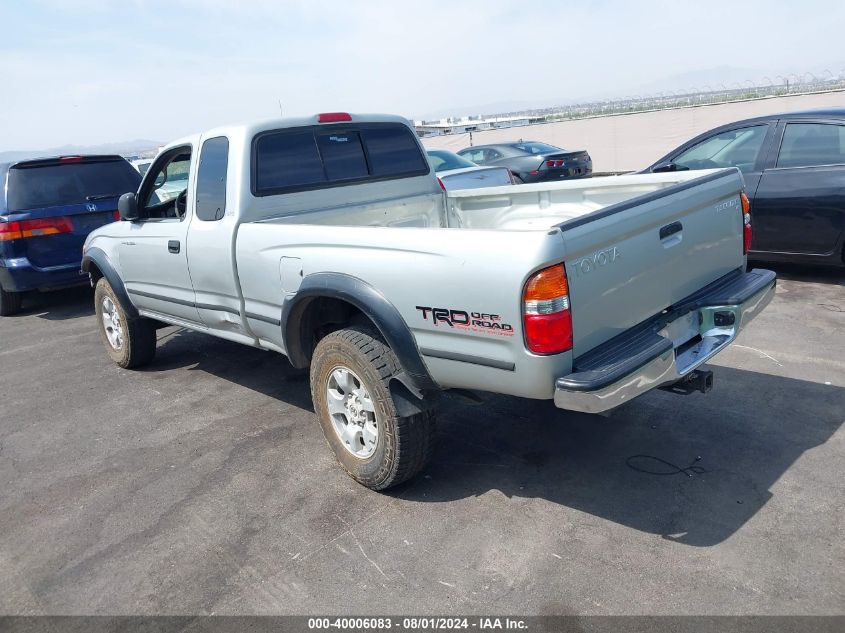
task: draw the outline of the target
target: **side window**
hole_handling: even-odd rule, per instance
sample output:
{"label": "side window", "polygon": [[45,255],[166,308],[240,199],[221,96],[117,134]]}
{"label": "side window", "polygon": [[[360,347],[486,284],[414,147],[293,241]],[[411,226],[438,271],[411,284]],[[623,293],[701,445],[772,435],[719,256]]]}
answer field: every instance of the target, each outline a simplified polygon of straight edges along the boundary
{"label": "side window", "polygon": [[227,137],[217,137],[205,141],[202,146],[198,171],[196,191],[196,212],[198,220],[213,221],[223,218],[225,211],[226,185],[229,143]]}
{"label": "side window", "polygon": [[496,150],[490,149],[486,149],[484,157],[485,161],[494,161],[502,158],[502,154]]}
{"label": "side window", "polygon": [[481,164],[484,160],[483,156],[484,152],[483,150],[468,150],[463,152],[459,153],[459,155],[477,164]]}
{"label": "side window", "polygon": [[702,169],[726,167],[737,167],[743,172],[752,170],[761,150],[769,125],[763,124],[719,133],[704,140],[680,154],[672,161],[680,167],[690,169]]}
{"label": "side window", "polygon": [[151,181],[147,173],[142,188],[141,195],[143,212],[147,219],[182,218],[186,211],[186,200],[191,159],[191,151],[189,147],[175,152],[162,163],[154,163],[155,172]]}
{"label": "side window", "polygon": [[845,126],[833,124],[811,123],[790,123],[786,125],[776,167],[796,167],[838,164],[845,163]]}

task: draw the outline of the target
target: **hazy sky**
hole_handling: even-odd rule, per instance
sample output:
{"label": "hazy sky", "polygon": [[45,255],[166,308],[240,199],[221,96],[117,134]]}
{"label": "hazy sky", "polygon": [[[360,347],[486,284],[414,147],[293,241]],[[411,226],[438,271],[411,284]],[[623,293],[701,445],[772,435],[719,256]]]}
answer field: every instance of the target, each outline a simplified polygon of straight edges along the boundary
{"label": "hazy sky", "polygon": [[845,22],[845,1],[704,1],[627,2],[607,0],[513,0],[393,1],[135,0],[0,0],[0,150],[49,148],[69,143],[84,145],[144,138],[164,141],[222,123],[278,116],[280,99],[286,116],[336,110],[396,113],[414,117],[452,108],[513,101],[562,102],[592,97],[631,94],[673,75],[725,66],[784,73],[829,68],[835,75],[843,70],[842,27]]}

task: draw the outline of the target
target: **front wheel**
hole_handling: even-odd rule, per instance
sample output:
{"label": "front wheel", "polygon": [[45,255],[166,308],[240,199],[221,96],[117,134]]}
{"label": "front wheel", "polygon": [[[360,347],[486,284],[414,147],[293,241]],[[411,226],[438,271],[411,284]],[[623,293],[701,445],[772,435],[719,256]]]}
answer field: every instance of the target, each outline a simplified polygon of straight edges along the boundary
{"label": "front wheel", "polygon": [[123,368],[136,368],[147,364],[154,358],[156,346],[156,331],[154,322],[145,318],[129,318],[111,286],[105,278],[100,278],[95,286],[95,310],[101,335],[107,351],[112,360]]}
{"label": "front wheel", "polygon": [[429,460],[434,448],[435,430],[434,417],[432,411],[422,411],[410,416],[400,417],[390,391],[389,381],[402,370],[394,352],[373,332],[363,328],[350,327],[330,334],[320,340],[315,350],[310,371],[311,390],[314,407],[326,439],[340,465],[358,482],[374,490],[382,490],[406,481],[421,471]]}

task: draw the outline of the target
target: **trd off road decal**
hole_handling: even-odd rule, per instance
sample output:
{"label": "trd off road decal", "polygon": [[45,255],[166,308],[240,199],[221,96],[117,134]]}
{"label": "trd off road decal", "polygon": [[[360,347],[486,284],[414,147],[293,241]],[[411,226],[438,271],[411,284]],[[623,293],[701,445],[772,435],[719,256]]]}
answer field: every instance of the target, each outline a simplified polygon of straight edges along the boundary
{"label": "trd off road decal", "polygon": [[468,332],[490,334],[500,336],[512,336],[514,332],[513,326],[502,322],[502,317],[499,315],[480,312],[470,312],[462,310],[416,306],[425,321],[430,320],[436,326],[444,326]]}

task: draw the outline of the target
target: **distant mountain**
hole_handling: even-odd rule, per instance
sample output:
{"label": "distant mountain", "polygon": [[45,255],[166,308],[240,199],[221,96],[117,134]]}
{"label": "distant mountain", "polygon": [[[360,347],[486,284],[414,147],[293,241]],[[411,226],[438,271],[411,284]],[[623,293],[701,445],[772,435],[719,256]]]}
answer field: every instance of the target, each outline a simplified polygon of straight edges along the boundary
{"label": "distant mountain", "polygon": [[67,145],[41,150],[17,150],[0,152],[0,162],[8,162],[43,156],[86,154],[116,154],[128,156],[149,152],[155,152],[163,143],[159,141],[144,139],[108,143],[87,146]]}

